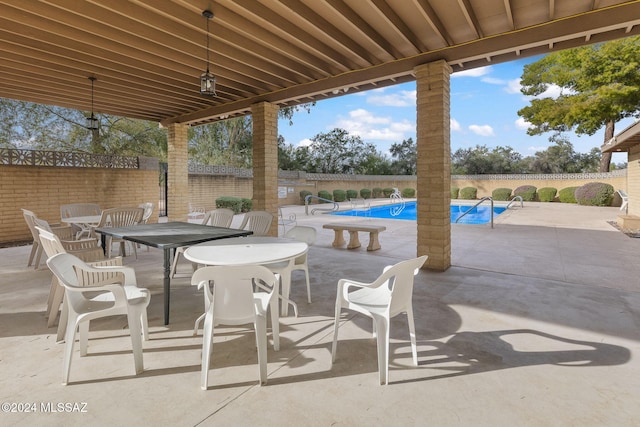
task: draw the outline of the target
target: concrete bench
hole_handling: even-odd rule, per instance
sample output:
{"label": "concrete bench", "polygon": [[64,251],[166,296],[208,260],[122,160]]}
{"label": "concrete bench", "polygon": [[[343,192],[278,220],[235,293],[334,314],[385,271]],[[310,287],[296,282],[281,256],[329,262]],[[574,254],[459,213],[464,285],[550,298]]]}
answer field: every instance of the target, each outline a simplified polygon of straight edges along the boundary
{"label": "concrete bench", "polygon": [[323,225],[323,229],[331,229],[335,231],[335,237],[332,246],[335,247],[342,247],[345,243],[343,233],[344,229],[350,233],[350,240],[347,249],[353,249],[358,248],[361,246],[358,235],[358,232],[370,232],[369,243],[367,250],[370,251],[374,251],[381,248],[378,238],[378,233],[386,230],[386,226],[379,225],[352,223],[332,223]]}

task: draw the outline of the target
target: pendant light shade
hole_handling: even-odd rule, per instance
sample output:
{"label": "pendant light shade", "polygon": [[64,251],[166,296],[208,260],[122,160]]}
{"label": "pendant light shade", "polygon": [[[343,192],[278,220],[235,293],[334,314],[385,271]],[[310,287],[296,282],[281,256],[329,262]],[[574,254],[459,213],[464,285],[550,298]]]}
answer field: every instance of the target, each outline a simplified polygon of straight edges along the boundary
{"label": "pendant light shade", "polygon": [[206,20],[206,30],[207,34],[206,43],[206,70],[200,77],[200,93],[203,95],[216,96],[216,78],[210,71],[210,60],[209,58],[210,54],[209,41],[210,43],[209,28],[209,21],[213,18],[214,14],[210,10],[206,10],[201,13]]}
{"label": "pendant light shade", "polygon": [[97,130],[99,125],[98,120],[95,116],[94,113],[94,83],[96,79],[95,77],[88,77],[91,82],[91,116],[86,118],[86,128],[90,130]]}

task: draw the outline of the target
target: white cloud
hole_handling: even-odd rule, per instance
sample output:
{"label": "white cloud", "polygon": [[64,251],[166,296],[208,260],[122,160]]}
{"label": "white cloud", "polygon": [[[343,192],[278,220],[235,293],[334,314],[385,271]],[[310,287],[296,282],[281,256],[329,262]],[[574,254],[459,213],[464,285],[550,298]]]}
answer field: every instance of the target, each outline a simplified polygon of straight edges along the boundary
{"label": "white cloud", "polygon": [[460,124],[457,120],[453,119],[450,119],[450,130],[453,131],[461,131],[462,129]]}
{"label": "white cloud", "polygon": [[531,96],[524,98],[529,99],[536,99],[549,98],[556,99],[562,94],[568,95],[575,93],[575,92],[567,88],[563,88],[557,85],[552,84],[542,93],[536,96],[531,97]]}
{"label": "white cloud", "polygon": [[495,135],[492,127],[488,125],[470,125],[469,128],[472,132],[480,136],[493,136]]}
{"label": "white cloud", "polygon": [[521,92],[521,79],[517,79],[509,80],[505,89],[507,93],[514,94],[520,94]]}
{"label": "white cloud", "polygon": [[532,125],[523,118],[521,117],[514,122],[517,129],[523,130],[527,130]]}
{"label": "white cloud", "polygon": [[559,86],[554,84],[555,85],[550,85],[545,92],[544,92],[535,98],[551,98],[556,99],[563,92],[563,88]]}
{"label": "white cloud", "polygon": [[414,90],[412,91],[401,91],[393,93],[387,94],[376,94],[368,97],[366,101],[370,104],[378,106],[407,107],[411,107],[416,105],[416,91]]}
{"label": "white cloud", "polygon": [[390,117],[377,116],[373,113],[364,109],[357,109],[349,112],[348,117],[339,118],[333,127],[345,129],[349,134],[361,137],[364,141],[373,140],[381,141],[382,140],[398,142],[406,138],[406,134],[415,131],[415,125],[407,120],[395,121]]}
{"label": "white cloud", "polygon": [[452,78],[463,77],[481,77],[481,76],[489,74],[491,70],[491,66],[484,66],[486,67],[481,67],[462,71],[456,72],[451,75]]}
{"label": "white cloud", "polygon": [[549,147],[545,146],[539,146],[537,147],[533,146],[529,146],[526,150],[533,153],[546,150]]}
{"label": "white cloud", "polygon": [[499,85],[505,85],[506,83],[504,80],[496,78],[490,77],[483,77],[481,80],[482,82],[490,84]]}
{"label": "white cloud", "polygon": [[299,143],[295,146],[298,147],[307,147],[311,145],[312,143],[311,139],[306,138],[298,142]]}

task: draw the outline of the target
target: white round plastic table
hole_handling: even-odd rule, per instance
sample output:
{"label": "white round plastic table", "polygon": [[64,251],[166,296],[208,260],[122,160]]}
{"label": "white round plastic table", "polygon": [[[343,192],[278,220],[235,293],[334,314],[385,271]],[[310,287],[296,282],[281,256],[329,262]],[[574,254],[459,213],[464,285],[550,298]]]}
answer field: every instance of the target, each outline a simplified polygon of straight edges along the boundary
{"label": "white round plastic table", "polygon": [[[307,243],[295,240],[272,237],[251,236],[209,241],[191,246],[185,250],[184,257],[190,261],[198,264],[222,266],[227,265],[237,266],[246,265],[266,265],[286,261],[293,263],[298,256],[305,254],[308,250]],[[282,282],[281,295],[284,301],[290,302],[289,298],[290,282],[290,275],[285,275],[281,278]],[[282,314],[286,316],[286,305],[284,305]]]}
{"label": "white round plastic table", "polygon": [[92,227],[96,226],[100,223],[101,215],[90,215],[86,216],[82,216],[62,218],[61,221],[68,224],[74,224],[80,227],[81,229],[77,234],[77,238],[86,233],[88,238],[90,236],[90,232]]}

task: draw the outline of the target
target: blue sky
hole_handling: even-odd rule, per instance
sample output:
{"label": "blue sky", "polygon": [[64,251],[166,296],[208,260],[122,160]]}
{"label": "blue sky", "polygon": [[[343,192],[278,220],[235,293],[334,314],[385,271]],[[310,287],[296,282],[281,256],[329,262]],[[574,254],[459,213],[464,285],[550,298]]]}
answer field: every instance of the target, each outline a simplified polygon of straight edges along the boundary
{"label": "blue sky", "polygon": [[[517,114],[518,110],[530,104],[528,100],[520,91],[519,81],[525,64],[536,61],[539,56],[501,64],[488,65],[484,67],[452,74],[451,83],[451,146],[452,152],[460,148],[468,148],[483,144],[491,149],[497,146],[509,146],[526,157],[550,146],[549,138],[551,133],[535,136],[526,135],[527,124]],[[307,144],[316,134],[328,132],[335,128],[343,128],[351,134],[360,136],[364,141],[375,144],[379,150],[388,154],[389,146],[411,137],[415,140],[415,81],[317,102],[310,113],[298,112],[293,117],[293,126],[283,119],[279,124],[279,132],[285,139],[286,143],[294,145]],[[603,144],[604,129],[591,136],[579,136],[573,133],[567,134],[576,151],[584,153]],[[630,119],[616,124],[616,134],[634,122]],[[613,162],[627,162],[626,154],[614,154]],[[552,96],[560,90],[554,87],[548,95]]]}

